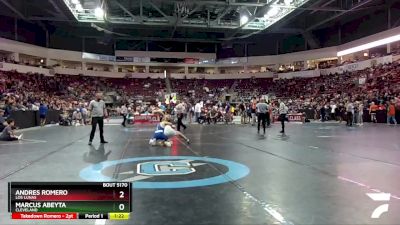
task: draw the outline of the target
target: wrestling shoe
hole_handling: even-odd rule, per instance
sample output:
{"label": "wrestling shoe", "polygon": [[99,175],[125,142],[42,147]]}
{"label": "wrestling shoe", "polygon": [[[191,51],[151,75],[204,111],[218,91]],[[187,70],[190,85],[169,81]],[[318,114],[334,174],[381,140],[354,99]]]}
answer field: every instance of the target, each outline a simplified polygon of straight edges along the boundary
{"label": "wrestling shoe", "polygon": [[149,142],[150,145],[155,146],[156,144],[156,139],[150,139]]}

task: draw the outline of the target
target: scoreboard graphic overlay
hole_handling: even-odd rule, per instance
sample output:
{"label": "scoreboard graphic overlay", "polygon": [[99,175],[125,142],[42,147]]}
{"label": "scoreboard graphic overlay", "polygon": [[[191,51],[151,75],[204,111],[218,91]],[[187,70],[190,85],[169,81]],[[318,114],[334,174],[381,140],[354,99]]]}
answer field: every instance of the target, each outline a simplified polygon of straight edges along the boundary
{"label": "scoreboard graphic overlay", "polygon": [[29,220],[36,219],[54,219],[58,220],[81,219],[129,219],[129,215],[132,211],[132,184],[129,182],[10,182],[8,185],[8,191],[9,199],[8,210],[12,215],[12,219],[25,219]]}

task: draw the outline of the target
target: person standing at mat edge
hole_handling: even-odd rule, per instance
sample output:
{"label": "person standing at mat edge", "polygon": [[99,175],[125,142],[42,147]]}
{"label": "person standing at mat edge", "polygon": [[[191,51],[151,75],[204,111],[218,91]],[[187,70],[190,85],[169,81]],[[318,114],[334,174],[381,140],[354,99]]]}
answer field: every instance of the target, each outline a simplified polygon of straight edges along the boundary
{"label": "person standing at mat edge", "polygon": [[280,119],[282,127],[282,130],[279,132],[284,134],[285,132],[285,123],[284,125],[286,118],[286,116],[288,112],[288,107],[283,103],[285,102],[280,102],[279,109]]}
{"label": "person standing at mat edge", "polygon": [[390,125],[391,125],[392,120],[394,123],[394,125],[397,125],[397,120],[396,122],[395,116],[396,112],[394,103],[390,101],[389,104],[387,111],[387,124]]}
{"label": "person standing at mat edge", "polygon": [[346,106],[347,112],[347,126],[352,126],[353,124],[354,107],[353,103],[350,101],[348,101]]}
{"label": "person standing at mat edge", "polygon": [[104,140],[103,131],[104,121],[104,117],[107,117],[107,113],[105,103],[102,99],[103,98],[102,93],[97,93],[96,95],[96,99],[91,101],[89,105],[89,110],[91,111],[92,121],[92,129],[90,135],[90,139],[88,144],[91,145],[94,137],[97,125],[98,123],[99,125],[100,135],[100,139],[102,144],[108,143],[108,142]]}
{"label": "person standing at mat edge", "polygon": [[7,124],[9,124],[5,127],[0,135],[0,140],[3,141],[14,141],[22,139],[23,134],[20,134],[18,137],[14,132],[15,126],[15,122],[14,120],[9,118],[7,121]]}
{"label": "person standing at mat edge", "polygon": [[121,125],[124,127],[126,127],[126,121],[127,117],[126,119],[128,113],[128,109],[125,104],[123,104],[120,111],[122,116],[123,116],[123,121]]}
{"label": "person standing at mat edge", "polygon": [[266,132],[266,124],[267,116],[269,107],[265,99],[261,99],[261,101],[260,102],[256,104],[256,108],[258,115],[258,125],[257,130],[258,128],[258,133],[260,133],[260,123],[262,123],[263,130],[264,136]]}
{"label": "person standing at mat edge", "polygon": [[48,112],[48,108],[46,104],[42,103],[40,103],[39,112],[40,121],[40,125],[43,127],[46,123],[46,117]]}
{"label": "person standing at mat edge", "polygon": [[184,117],[184,113],[186,109],[184,104],[182,102],[178,102],[178,103],[174,109],[177,116],[178,121],[177,122],[177,131],[180,131],[180,127],[183,127],[184,131],[187,128],[186,125],[183,124],[182,120]]}
{"label": "person standing at mat edge", "polygon": [[254,126],[256,121],[256,107],[257,101],[256,97],[253,97],[252,101],[251,102],[251,125]]}

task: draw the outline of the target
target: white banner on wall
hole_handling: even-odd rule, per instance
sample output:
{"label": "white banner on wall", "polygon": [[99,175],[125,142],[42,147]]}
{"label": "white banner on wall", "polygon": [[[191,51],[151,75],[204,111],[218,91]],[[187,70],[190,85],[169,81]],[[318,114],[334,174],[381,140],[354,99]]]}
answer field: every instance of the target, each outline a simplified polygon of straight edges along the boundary
{"label": "white banner on wall", "polygon": [[151,57],[133,57],[133,62],[138,63],[149,63],[151,61],[150,58]]}
{"label": "white banner on wall", "polygon": [[112,61],[112,62],[116,61],[116,57],[115,56],[107,55],[96,54],[83,52],[82,55],[82,59],[87,59],[103,61]]}
{"label": "white banner on wall", "polygon": [[132,62],[134,61],[134,57],[117,56],[116,57],[116,61],[119,62]]}
{"label": "white banner on wall", "polygon": [[50,76],[51,75],[49,71],[49,69],[31,66],[23,65],[8,63],[1,63],[1,65],[0,70],[5,71],[12,71],[14,70],[20,73],[35,73],[42,74],[46,76]]}
{"label": "white banner on wall", "polygon": [[393,56],[391,55],[383,57],[382,57],[371,59],[371,64],[372,66],[382,64],[388,64],[393,62]]}
{"label": "white banner on wall", "polygon": [[320,76],[320,70],[316,69],[318,70],[301,71],[295,73],[294,76],[295,77],[305,78],[318,77]]}

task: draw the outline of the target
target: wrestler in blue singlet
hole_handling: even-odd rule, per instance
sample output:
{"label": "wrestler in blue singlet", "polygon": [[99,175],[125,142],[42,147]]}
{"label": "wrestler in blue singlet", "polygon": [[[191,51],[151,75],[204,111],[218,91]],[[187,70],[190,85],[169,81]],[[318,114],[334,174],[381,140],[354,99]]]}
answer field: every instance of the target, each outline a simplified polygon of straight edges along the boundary
{"label": "wrestler in blue singlet", "polygon": [[164,133],[164,131],[165,127],[162,127],[160,122],[157,126],[156,130],[153,137],[155,139],[158,141],[160,140],[161,141],[167,141],[168,139],[168,138]]}

